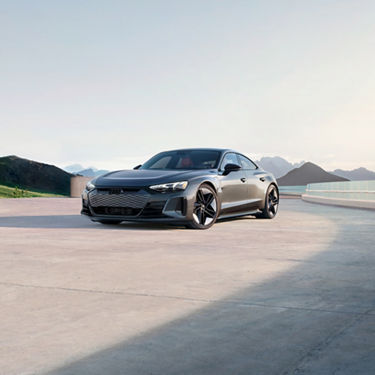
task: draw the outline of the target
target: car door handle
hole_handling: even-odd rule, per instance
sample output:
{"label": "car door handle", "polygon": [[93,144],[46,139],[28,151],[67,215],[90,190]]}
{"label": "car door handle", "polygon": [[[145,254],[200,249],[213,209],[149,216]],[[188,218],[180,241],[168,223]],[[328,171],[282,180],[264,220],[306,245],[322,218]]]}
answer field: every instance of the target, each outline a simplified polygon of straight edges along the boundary
{"label": "car door handle", "polygon": [[247,180],[247,179],[243,177],[242,179],[241,177],[241,180],[244,184]]}
{"label": "car door handle", "polygon": [[265,177],[260,177],[259,180],[263,182],[265,181]]}

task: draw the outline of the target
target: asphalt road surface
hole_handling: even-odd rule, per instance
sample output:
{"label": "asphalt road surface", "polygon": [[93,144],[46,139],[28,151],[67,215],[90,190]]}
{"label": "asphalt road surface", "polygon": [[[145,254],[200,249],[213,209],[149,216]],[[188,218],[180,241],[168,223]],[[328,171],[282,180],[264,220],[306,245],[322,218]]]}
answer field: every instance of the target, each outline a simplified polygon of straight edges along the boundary
{"label": "asphalt road surface", "polygon": [[309,374],[375,374],[375,212],[309,204],[296,199],[282,199],[278,217],[273,220],[245,218],[220,222],[207,231],[196,231],[173,227],[124,223],[118,226],[104,226],[79,215],[80,199],[37,198],[33,199],[1,199],[0,207],[0,374],[97,375],[190,374],[228,375]]}

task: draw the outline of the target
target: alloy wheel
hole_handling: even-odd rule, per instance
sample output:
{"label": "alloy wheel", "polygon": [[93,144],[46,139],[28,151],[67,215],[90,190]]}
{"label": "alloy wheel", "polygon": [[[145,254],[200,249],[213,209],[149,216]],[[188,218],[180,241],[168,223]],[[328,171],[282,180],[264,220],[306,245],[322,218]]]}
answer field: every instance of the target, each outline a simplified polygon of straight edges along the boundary
{"label": "alloy wheel", "polygon": [[269,190],[268,195],[268,200],[267,198],[268,204],[268,210],[270,214],[270,215],[275,216],[277,212],[278,209],[279,199],[278,193],[276,187],[273,187]]}
{"label": "alloy wheel", "polygon": [[205,227],[210,225],[216,219],[217,213],[217,199],[214,193],[208,188],[203,186],[199,188],[196,196],[196,200],[194,204],[193,216],[195,223],[201,226]]}

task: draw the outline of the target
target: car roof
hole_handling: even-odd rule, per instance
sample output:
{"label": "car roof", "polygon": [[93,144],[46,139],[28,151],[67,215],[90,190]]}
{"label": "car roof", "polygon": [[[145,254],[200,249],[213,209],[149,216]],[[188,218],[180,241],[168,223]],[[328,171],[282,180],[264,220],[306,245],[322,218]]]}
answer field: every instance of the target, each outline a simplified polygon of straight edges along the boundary
{"label": "car roof", "polygon": [[181,148],[183,149],[178,149],[168,150],[164,152],[177,151],[192,151],[196,150],[207,151],[217,151],[222,153],[223,152],[227,152],[229,151],[238,153],[240,152],[231,149],[221,148]]}
{"label": "car roof", "polygon": [[[229,152],[238,153],[236,154],[244,155],[244,154],[235,150],[227,148],[183,148],[181,149],[177,149],[162,151],[163,152],[182,151],[200,150],[205,151],[216,151],[221,153],[222,154]],[[251,159],[250,159],[254,165],[255,164],[259,169],[259,165],[256,163]],[[248,158],[247,156],[244,157]]]}

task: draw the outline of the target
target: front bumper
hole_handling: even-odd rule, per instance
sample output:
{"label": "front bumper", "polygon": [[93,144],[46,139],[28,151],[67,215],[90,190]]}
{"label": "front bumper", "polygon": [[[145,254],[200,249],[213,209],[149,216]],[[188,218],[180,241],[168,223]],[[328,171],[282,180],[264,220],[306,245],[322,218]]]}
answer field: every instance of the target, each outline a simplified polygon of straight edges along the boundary
{"label": "front bumper", "polygon": [[109,220],[136,221],[179,222],[185,222],[191,220],[189,212],[191,212],[190,207],[194,202],[195,194],[189,187],[183,191],[177,192],[162,193],[150,191],[148,188],[131,189],[115,187],[117,188],[96,188],[90,191],[85,190],[82,195],[82,207],[81,214],[89,216],[92,221]]}

